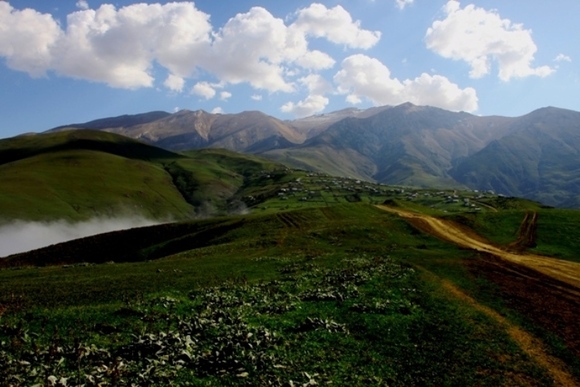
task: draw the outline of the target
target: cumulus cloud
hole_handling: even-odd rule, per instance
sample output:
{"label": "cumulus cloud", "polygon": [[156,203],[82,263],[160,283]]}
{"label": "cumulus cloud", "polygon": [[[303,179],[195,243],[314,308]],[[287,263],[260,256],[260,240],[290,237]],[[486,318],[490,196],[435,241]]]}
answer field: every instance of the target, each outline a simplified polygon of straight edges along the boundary
{"label": "cumulus cloud", "polygon": [[333,89],[331,84],[319,74],[310,74],[306,76],[299,79],[298,82],[302,85],[306,87],[311,94],[317,94],[322,95],[327,93],[332,92]]}
{"label": "cumulus cloud", "polygon": [[288,102],[281,107],[282,112],[291,113],[299,117],[303,117],[312,115],[321,111],[328,105],[329,99],[321,95],[310,95],[303,100],[296,103],[292,102]]}
{"label": "cumulus cloud", "polygon": [[256,94],[251,96],[251,99],[255,101],[261,101],[263,99],[262,95],[261,95]]}
{"label": "cumulus cloud", "polygon": [[224,112],[224,110],[220,107],[214,107],[216,108],[212,109],[211,113],[214,114],[223,114]]}
{"label": "cumulus cloud", "polygon": [[414,0],[396,0],[396,4],[398,8],[402,10],[403,9],[407,6],[413,4]]}
{"label": "cumulus cloud", "polygon": [[462,89],[445,77],[438,75],[430,75],[423,72],[418,78],[401,81],[393,77],[388,67],[378,60],[361,54],[357,54],[347,57],[342,63],[342,69],[335,74],[334,79],[340,93],[347,95],[347,101],[354,104],[359,103],[364,99],[369,99],[374,105],[395,105],[406,102],[410,102],[420,105],[429,105],[455,111],[466,111],[471,112],[477,110],[478,102],[476,91],[472,88]]}
{"label": "cumulus cloud", "polygon": [[167,78],[164,83],[164,86],[173,91],[180,92],[182,91],[185,85],[185,80],[181,77],[171,74],[167,77]]}
{"label": "cumulus cloud", "polygon": [[357,48],[368,49],[374,46],[379,40],[381,36],[381,31],[371,31],[360,29],[360,21],[353,21],[351,16],[344,8],[339,5],[329,9],[325,6],[319,3],[315,3],[306,8],[302,9],[297,12],[297,19],[292,26],[303,31],[307,34],[316,37],[323,37],[336,44],[343,44],[351,48]]}
{"label": "cumulus cloud", "polygon": [[106,83],[113,87],[126,88],[153,87],[152,65],[154,60],[169,70],[172,74],[178,77],[189,76],[200,63],[210,45],[210,36],[211,28],[208,15],[196,9],[192,3],[145,4],[141,3],[117,9],[112,5],[104,4],[95,10],[90,9],[69,14],[67,18],[67,28],[62,33],[52,52],[53,60],[50,67],[61,75]]}
{"label": "cumulus cloud", "polygon": [[564,62],[562,61],[568,62],[572,62],[572,59],[567,55],[561,53],[559,54],[558,54],[554,60],[556,62]]}
{"label": "cumulus cloud", "polygon": [[333,88],[331,84],[319,74],[310,74],[299,79],[298,83],[308,90],[309,94],[305,99],[296,103],[292,102],[288,102],[281,107],[281,111],[285,113],[290,113],[298,117],[303,117],[312,115],[323,111],[329,103],[329,99],[324,96],[324,95],[333,91]]}
{"label": "cumulus cloud", "polygon": [[20,11],[13,8],[8,2],[0,1],[0,56],[6,58],[6,64],[12,69],[26,72],[34,77],[43,76],[52,65],[55,47],[64,36],[58,24],[51,15],[43,14],[31,9],[27,9]]}
{"label": "cumulus cloud", "polygon": [[108,232],[158,224],[161,222],[139,217],[133,217],[131,218],[97,218],[84,222],[72,223],[65,221],[41,222],[32,222],[18,221],[13,223],[0,226],[0,258],[13,254],[24,252],[59,243],[75,239]]}
{"label": "cumulus cloud", "polygon": [[231,93],[227,91],[222,91],[220,94],[220,99],[225,101],[232,97],[232,93]]}
{"label": "cumulus cloud", "polygon": [[206,99],[207,100],[212,98],[216,95],[216,91],[212,85],[211,85],[207,82],[197,82],[193,87],[191,91],[192,93],[202,97]]}
{"label": "cumulus cloud", "polygon": [[85,0],[80,0],[76,2],[76,7],[83,10],[89,9],[89,6],[87,1]]}
{"label": "cumulus cloud", "polygon": [[443,9],[446,15],[445,19],[435,21],[427,31],[425,39],[428,48],[446,58],[465,61],[471,66],[470,77],[479,79],[491,71],[491,62],[496,61],[498,68],[498,75],[501,80],[507,81],[513,78],[520,78],[534,75],[544,77],[555,71],[548,66],[531,67],[537,48],[532,38],[531,30],[524,29],[522,25],[513,23],[507,19],[502,19],[496,11],[479,8],[472,4],[461,8],[460,3],[454,0],[450,0]]}
{"label": "cumulus cloud", "polygon": [[366,30],[341,6],[329,8],[318,3],[299,10],[286,20],[275,17],[265,8],[253,7],[248,12],[235,15],[220,28],[215,28],[210,22],[210,16],[196,8],[194,2],[140,3],[118,8],[111,4],[103,4],[93,10],[85,0],[75,2],[79,10],[68,15],[62,27],[50,14],[43,14],[30,9],[16,10],[6,2],[0,1],[0,55],[12,69],[26,72],[33,76],[41,76],[51,72],[64,76],[104,83],[113,87],[131,89],[154,86],[157,81],[155,67],[160,66],[170,74],[162,83],[171,91],[183,91],[185,82],[201,73],[213,76],[220,85],[247,83],[256,89],[272,92],[292,92],[296,90],[294,77],[305,72],[329,69],[335,65],[335,61],[328,53],[308,47],[310,38],[321,38],[347,48],[367,49],[375,45],[380,38],[380,32]]}

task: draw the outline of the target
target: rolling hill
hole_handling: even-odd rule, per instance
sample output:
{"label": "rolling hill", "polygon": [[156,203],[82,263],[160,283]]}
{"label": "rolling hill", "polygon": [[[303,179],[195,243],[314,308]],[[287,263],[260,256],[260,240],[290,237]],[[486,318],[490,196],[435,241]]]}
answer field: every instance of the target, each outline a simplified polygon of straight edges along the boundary
{"label": "rolling hill", "polygon": [[[368,202],[328,204],[297,201],[276,211],[176,223],[105,234],[6,258],[0,275],[0,345],[0,377],[7,382],[31,384],[54,378],[75,385],[87,380],[109,383],[235,385],[268,385],[272,380],[361,385],[387,382],[391,385],[441,384],[476,385],[575,385],[579,379],[580,345],[578,338],[578,263],[573,262],[580,240],[561,238],[563,230],[578,236],[578,211],[546,209],[520,199],[486,198],[491,208],[477,213],[458,205],[452,215],[423,205],[435,200],[431,195],[409,200],[392,189],[388,207],[372,205]],[[516,255],[505,251],[522,231],[517,228],[528,212],[536,213],[537,245]],[[572,268],[560,277],[549,275],[552,258],[535,255],[558,247],[558,267]],[[310,174],[301,179],[309,192],[319,185],[322,176]],[[525,262],[531,258],[541,263],[542,273]],[[282,200],[275,194],[266,205]],[[464,237],[457,247],[450,242]]]}
{"label": "rolling hill", "polygon": [[101,131],[84,130],[80,131],[59,131],[50,133],[17,137],[0,141],[0,173],[2,177],[0,188],[0,212],[3,223],[14,219],[29,220],[44,220],[65,219],[76,221],[97,217],[142,216],[147,218],[165,220],[189,219],[193,217],[224,213],[239,207],[235,194],[265,171],[286,168],[256,157],[220,150],[201,151],[179,154],[119,135]]}
{"label": "rolling hill", "polygon": [[[99,385],[265,385],[273,384],[402,385],[576,385],[580,379],[580,344],[578,329],[580,272],[578,260],[580,212],[554,209],[531,201],[469,190],[396,187],[285,167],[262,158],[219,149],[172,152],[113,133],[75,129],[0,141],[0,172],[5,179],[0,187],[0,213],[30,219],[65,217],[75,219],[122,212],[118,202],[152,216],[169,213],[181,221],[87,237],[0,259],[0,379],[12,385]],[[355,154],[368,154],[369,163],[384,152],[375,143],[392,140],[404,145],[415,135],[426,139],[439,128],[428,125],[427,117],[439,114],[439,121],[461,127],[454,114],[409,106],[400,108],[418,111],[410,130],[399,130],[400,122],[393,119],[388,134],[382,128],[388,109],[371,117],[338,121],[304,144],[308,147],[341,145]],[[434,168],[417,147],[414,160],[400,154],[401,159],[419,169]],[[377,120],[359,128],[363,135],[348,137],[344,129],[373,118]],[[405,120],[410,113],[401,110],[398,120]],[[450,143],[467,141],[457,135]],[[504,136],[516,135],[527,126]]]}

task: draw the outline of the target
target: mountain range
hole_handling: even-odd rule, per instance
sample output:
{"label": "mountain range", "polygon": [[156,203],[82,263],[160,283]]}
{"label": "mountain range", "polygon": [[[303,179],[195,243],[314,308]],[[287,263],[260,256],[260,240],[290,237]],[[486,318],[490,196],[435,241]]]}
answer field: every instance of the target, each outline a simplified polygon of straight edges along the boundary
{"label": "mountain range", "polygon": [[406,103],[401,105],[360,109],[352,108],[291,121],[284,121],[257,111],[250,111],[234,114],[212,114],[201,110],[195,111],[182,110],[176,113],[157,112],[100,119],[86,123],[65,125],[51,130],[92,129],[110,132],[141,140],[171,151],[207,148],[223,148],[237,152],[255,154],[295,167],[393,185],[403,185],[423,187],[449,187],[491,190],[504,195],[526,197],[553,206],[580,207],[580,112],[551,107],[542,108],[520,117],[481,116]]}

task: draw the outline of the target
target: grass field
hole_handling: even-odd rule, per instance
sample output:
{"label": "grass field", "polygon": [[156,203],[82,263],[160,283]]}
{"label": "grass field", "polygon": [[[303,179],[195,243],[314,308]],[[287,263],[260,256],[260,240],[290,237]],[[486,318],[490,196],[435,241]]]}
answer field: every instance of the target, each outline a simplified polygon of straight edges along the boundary
{"label": "grass field", "polygon": [[[387,186],[286,168],[262,159],[216,150],[171,154],[107,134],[95,139],[89,131],[82,145],[70,146],[70,134],[56,134],[48,143],[34,136],[0,144],[0,171],[10,184],[0,186],[0,209],[7,218],[41,219],[52,216],[76,219],[137,204],[152,216],[175,214],[184,221],[90,237],[0,260],[0,382],[16,386],[41,385],[249,385],[482,385],[559,385],[562,380],[580,384],[580,344],[576,311],[580,311],[577,299],[564,300],[553,290],[563,286],[533,273],[430,236],[396,215],[376,208],[378,203],[452,220],[500,246],[510,246],[521,237],[525,214],[538,213],[529,231],[534,243],[517,248],[578,262],[580,214],[576,211],[543,208],[537,203],[473,191],[431,190]],[[537,353],[545,353],[552,363],[543,362]],[[522,337],[530,339],[534,348],[522,344]]]}
{"label": "grass field", "polygon": [[[346,203],[328,207],[308,208],[203,222],[216,225],[236,219],[235,225],[207,245],[151,261],[64,267],[58,266],[0,271],[0,302],[3,306],[0,324],[1,359],[0,378],[21,385],[47,382],[52,376],[70,384],[127,383],[167,385],[250,385],[324,383],[359,385],[550,385],[550,375],[523,352],[498,323],[448,291],[442,284],[448,281],[474,297],[511,313],[515,322],[519,317],[497,298],[496,289],[482,278],[476,279],[462,263],[473,259],[470,253],[416,231],[403,220],[364,203]],[[574,356],[568,355],[568,362],[574,363]]]}

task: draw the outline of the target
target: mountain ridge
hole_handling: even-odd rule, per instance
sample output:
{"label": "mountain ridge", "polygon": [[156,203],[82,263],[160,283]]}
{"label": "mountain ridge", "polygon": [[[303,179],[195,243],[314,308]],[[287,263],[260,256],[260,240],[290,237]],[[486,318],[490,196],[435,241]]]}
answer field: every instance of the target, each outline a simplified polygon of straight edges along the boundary
{"label": "mountain ridge", "polygon": [[[108,131],[139,139],[173,151],[204,148],[224,148],[238,152],[256,154],[296,167],[383,183],[427,187],[451,187],[494,190],[508,196],[520,196],[543,201],[550,205],[580,206],[580,200],[575,198],[580,192],[575,176],[579,175],[574,167],[579,162],[580,144],[577,138],[580,127],[580,112],[552,107],[544,107],[519,117],[491,116],[479,116],[464,112],[453,112],[437,108],[406,103],[395,106],[385,106],[366,109],[350,108],[300,119],[283,121],[258,111],[250,111],[233,114],[213,114],[201,110],[159,114],[160,118],[148,121],[147,112],[138,117],[122,116],[110,120],[104,119],[77,125],[80,129],[99,124],[98,130]],[[125,117],[127,125],[103,128],[107,122],[122,123],[121,117]],[[543,154],[543,158],[528,163],[524,160],[535,159]],[[557,168],[564,168],[565,173],[560,173]]]}

